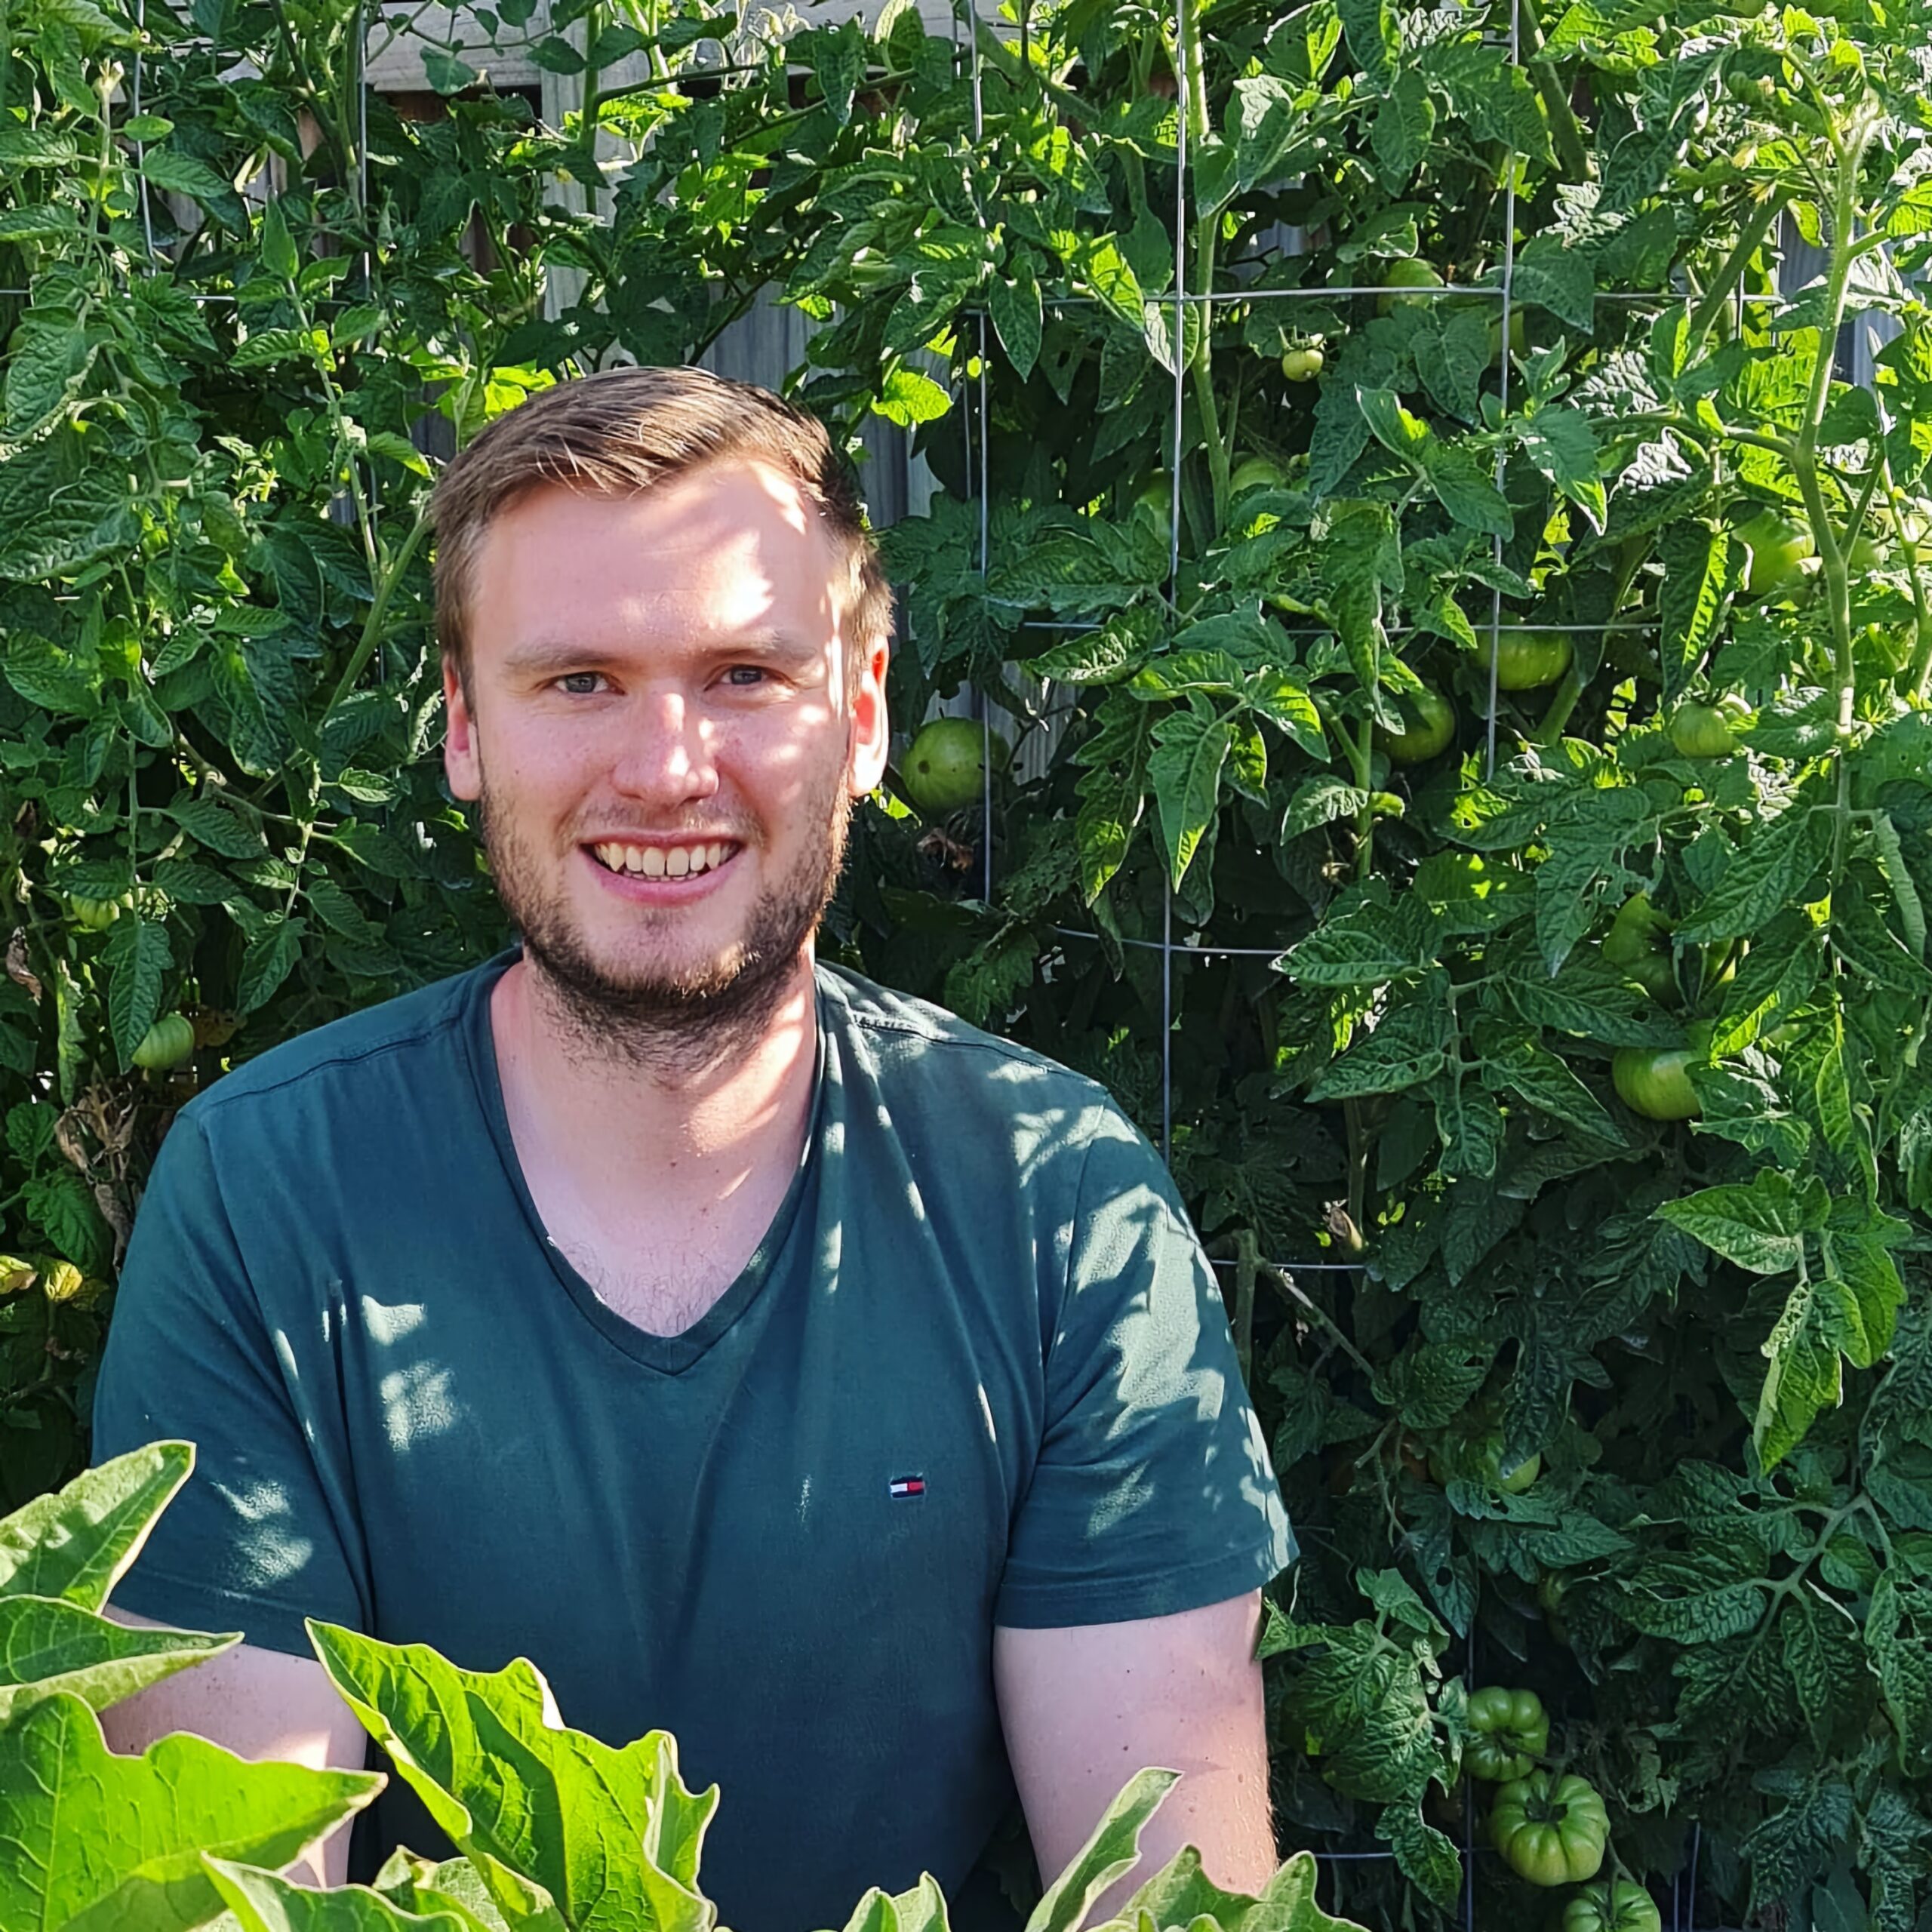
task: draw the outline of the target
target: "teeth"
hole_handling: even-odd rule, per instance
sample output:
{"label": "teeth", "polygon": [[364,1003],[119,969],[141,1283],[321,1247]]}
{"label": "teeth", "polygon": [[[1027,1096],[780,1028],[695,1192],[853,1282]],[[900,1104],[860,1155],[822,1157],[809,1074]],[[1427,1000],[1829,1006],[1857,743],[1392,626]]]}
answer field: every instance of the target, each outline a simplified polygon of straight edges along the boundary
{"label": "teeth", "polygon": [[609,869],[650,878],[689,876],[719,866],[734,847],[728,841],[717,841],[690,848],[663,848],[654,846],[638,846],[608,841],[593,846],[596,856]]}

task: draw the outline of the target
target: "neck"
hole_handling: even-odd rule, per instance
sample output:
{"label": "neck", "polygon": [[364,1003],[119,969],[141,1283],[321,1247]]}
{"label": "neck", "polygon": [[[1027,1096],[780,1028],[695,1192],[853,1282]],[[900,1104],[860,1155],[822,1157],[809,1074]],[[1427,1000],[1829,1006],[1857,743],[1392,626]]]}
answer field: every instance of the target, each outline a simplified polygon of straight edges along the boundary
{"label": "neck", "polygon": [[775,996],[761,1003],[754,1025],[725,1023],[710,1038],[697,1025],[646,1031],[633,1025],[600,1041],[565,993],[527,954],[506,971],[493,990],[491,1017],[505,1100],[514,1125],[525,1125],[567,1165],[592,1179],[601,1171],[629,1190],[642,1179],[678,1169],[681,1183],[729,1192],[762,1159],[795,1155],[804,1135],[816,1057],[817,1027],[810,944]]}

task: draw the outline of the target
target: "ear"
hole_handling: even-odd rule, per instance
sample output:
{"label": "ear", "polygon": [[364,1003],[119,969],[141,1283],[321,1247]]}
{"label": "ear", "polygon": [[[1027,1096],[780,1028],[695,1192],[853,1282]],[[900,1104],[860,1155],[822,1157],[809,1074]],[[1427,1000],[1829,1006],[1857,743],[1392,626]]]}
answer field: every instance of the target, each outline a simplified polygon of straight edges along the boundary
{"label": "ear", "polygon": [[446,774],[452,794],[458,798],[471,801],[480,797],[482,787],[480,755],[472,711],[454,659],[445,653],[442,663],[447,722],[443,754]]}
{"label": "ear", "polygon": [[851,700],[848,789],[853,798],[862,798],[875,789],[882,780],[889,752],[890,727],[887,707],[886,680],[889,660],[889,645],[882,638],[869,651]]}

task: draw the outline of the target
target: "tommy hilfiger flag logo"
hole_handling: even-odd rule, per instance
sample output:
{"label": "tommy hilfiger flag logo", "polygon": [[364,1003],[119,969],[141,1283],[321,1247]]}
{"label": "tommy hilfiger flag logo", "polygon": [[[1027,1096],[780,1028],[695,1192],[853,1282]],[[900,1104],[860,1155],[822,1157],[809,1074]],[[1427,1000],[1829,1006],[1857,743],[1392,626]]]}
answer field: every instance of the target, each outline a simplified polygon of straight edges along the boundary
{"label": "tommy hilfiger flag logo", "polygon": [[924,1476],[915,1475],[891,1479],[888,1486],[889,1495],[896,1498],[923,1497],[926,1486]]}

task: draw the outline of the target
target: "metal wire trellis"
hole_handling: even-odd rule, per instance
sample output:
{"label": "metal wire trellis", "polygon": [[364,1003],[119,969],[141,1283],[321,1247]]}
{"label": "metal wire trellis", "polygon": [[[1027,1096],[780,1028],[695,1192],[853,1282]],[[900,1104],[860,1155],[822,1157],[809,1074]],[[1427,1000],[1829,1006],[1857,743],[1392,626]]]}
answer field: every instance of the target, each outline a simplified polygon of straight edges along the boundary
{"label": "metal wire trellis", "polygon": [[[1171,334],[1174,388],[1169,441],[1171,495],[1167,599],[1172,608],[1179,580],[1189,311],[1284,299],[1312,302],[1385,293],[1380,286],[1187,288],[1189,39],[1185,16],[1191,0],[1175,0],[1174,29],[1176,173]],[[1164,1161],[1172,1156],[1174,962],[1177,958],[1278,958],[1285,946],[1222,946],[1194,934],[1177,946],[1173,936],[1174,888],[1164,860],[1160,940],[1111,936],[1111,943],[1158,952],[1161,962],[1161,1152]],[[965,438],[965,477],[976,500],[978,566],[982,583],[990,581],[989,418],[986,312],[975,315],[977,369],[961,377],[959,400]],[[1487,631],[1489,685],[1484,728],[1484,776],[1493,776],[1496,759],[1500,643],[1504,634],[1533,629],[1579,634],[1654,631],[1654,621],[1523,624],[1504,619],[1500,590],[1493,589]],[[1494,282],[1426,288],[1416,292],[1425,300],[1484,298],[1497,300],[1505,345],[1515,300],[1516,165],[1513,152],[1506,162],[1501,260]],[[974,0],[953,0],[955,50],[964,32],[972,91],[973,128],[976,146],[983,131],[978,22]],[[983,761],[981,880],[985,902],[992,900],[994,864],[991,712],[981,697]],[[1477,1839],[1473,1795],[1466,1782],[1460,1856],[1463,1874],[1460,1915],[1463,1932],[1475,1932]],[[1287,1294],[1326,1321],[1323,1312],[1294,1282],[1297,1274],[1358,1272],[1355,1262],[1308,1260],[1249,1263],[1269,1272]],[[1695,1891],[1702,1832],[1694,1832],[1689,1871],[1672,1878],[1671,1932],[1695,1932]],[[1394,1850],[1316,1850],[1317,1861],[1330,1866],[1392,1861]],[[1598,292],[1597,301],[1665,304],[1682,299],[1682,291]],[[1512,65],[1522,65],[1519,0],[1511,0],[1507,49]],[[1472,1606],[1463,1645],[1468,1682],[1475,1684],[1479,1651]],[[1034,620],[1020,626],[1072,635],[1100,628],[1092,623]],[[1048,296],[1048,309],[1099,306],[1098,297]],[[1101,934],[1054,925],[1056,937],[1101,943]],[[1500,358],[1501,404],[1506,411],[1511,371],[1507,350]],[[1289,636],[1330,635],[1324,627],[1281,627]],[[1223,1272],[1243,1266],[1238,1260],[1215,1258],[1211,1265]],[[1786,299],[1774,290],[1743,300],[1775,302]],[[1499,450],[1494,481],[1502,489],[1505,457]],[[1492,538],[1492,561],[1502,561],[1503,540]],[[1408,626],[1389,626],[1391,640],[1412,633]]]}

